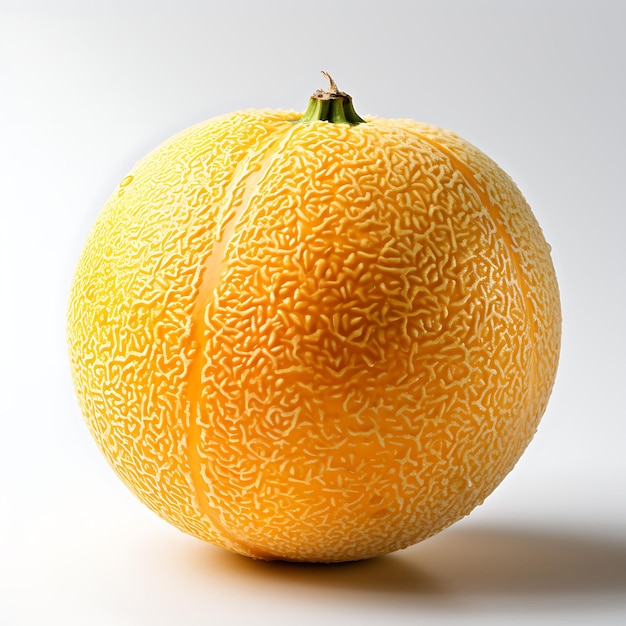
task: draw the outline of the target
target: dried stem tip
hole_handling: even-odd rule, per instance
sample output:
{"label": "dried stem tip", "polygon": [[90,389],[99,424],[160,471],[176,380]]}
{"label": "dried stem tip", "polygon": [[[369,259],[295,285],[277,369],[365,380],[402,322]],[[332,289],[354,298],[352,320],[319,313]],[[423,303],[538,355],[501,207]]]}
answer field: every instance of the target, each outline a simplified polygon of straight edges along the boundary
{"label": "dried stem tip", "polygon": [[339,91],[335,82],[331,76],[326,72],[322,70],[322,74],[329,80],[329,87],[328,91],[318,90],[311,96],[308,107],[301,119],[295,121],[301,123],[310,123],[316,121],[325,121],[333,123],[342,123],[352,125],[362,124],[366,122],[355,111],[352,102],[352,98],[346,93]]}

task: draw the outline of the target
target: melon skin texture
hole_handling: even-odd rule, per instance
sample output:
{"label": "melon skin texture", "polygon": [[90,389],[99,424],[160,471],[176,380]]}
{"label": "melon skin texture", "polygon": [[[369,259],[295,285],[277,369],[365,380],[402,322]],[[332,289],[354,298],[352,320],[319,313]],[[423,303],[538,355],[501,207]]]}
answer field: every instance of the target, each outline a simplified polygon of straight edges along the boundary
{"label": "melon skin texture", "polygon": [[483,153],[450,131],[413,121],[372,118],[356,126],[319,121],[295,125],[296,112],[250,110],[215,118],[178,134],[140,161],[114,192],[98,218],[79,261],[70,296],[68,335],[73,379],[83,415],[99,447],[122,480],[148,507],[186,533],[252,558],[331,562],[368,558],[410,546],[444,529],[481,503],[512,468],[534,435],[553,386],[559,352],[561,320],[558,289],[548,245],[529,207],[511,179]]}

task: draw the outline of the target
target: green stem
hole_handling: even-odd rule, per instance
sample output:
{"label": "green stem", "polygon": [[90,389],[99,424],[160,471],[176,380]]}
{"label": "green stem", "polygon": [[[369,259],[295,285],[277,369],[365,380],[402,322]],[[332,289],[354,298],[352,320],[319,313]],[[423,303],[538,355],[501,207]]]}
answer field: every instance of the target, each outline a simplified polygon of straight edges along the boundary
{"label": "green stem", "polygon": [[310,123],[316,121],[326,121],[332,123],[355,125],[367,122],[355,112],[352,102],[352,98],[348,94],[339,91],[333,79],[325,72],[321,72],[330,81],[330,87],[328,91],[320,90],[316,91],[311,97],[307,108],[302,118],[294,121],[298,123]]}

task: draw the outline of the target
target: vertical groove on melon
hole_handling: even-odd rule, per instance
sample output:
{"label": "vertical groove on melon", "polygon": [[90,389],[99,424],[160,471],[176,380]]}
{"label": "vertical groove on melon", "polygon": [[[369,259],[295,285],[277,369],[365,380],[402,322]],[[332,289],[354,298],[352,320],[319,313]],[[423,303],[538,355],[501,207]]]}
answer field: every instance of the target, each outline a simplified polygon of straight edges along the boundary
{"label": "vertical groove on melon", "polygon": [[202,471],[202,461],[198,450],[201,445],[203,416],[207,409],[203,397],[203,391],[210,387],[211,381],[204,377],[203,372],[206,362],[205,346],[208,329],[206,317],[211,314],[211,306],[220,282],[227,250],[239,221],[246,212],[252,199],[259,188],[275,157],[284,147],[297,127],[291,126],[280,129],[276,136],[267,139],[265,147],[258,151],[249,151],[238,165],[220,208],[212,245],[200,272],[200,280],[192,313],[190,341],[194,344],[192,360],[186,381],[189,422],[187,432],[187,451],[196,499],[200,509],[209,522],[218,529],[221,535],[243,552],[254,557],[269,559],[270,555],[253,546],[237,533],[229,531],[219,518],[220,510],[211,504],[207,496],[207,477]]}
{"label": "vertical groove on melon", "polygon": [[477,180],[469,166],[460,159],[450,150],[433,139],[417,132],[419,137],[444,155],[448,157],[453,165],[464,177],[470,187],[479,197],[485,210],[491,218],[500,238],[504,243],[514,270],[518,287],[523,300],[526,313],[526,324],[529,331],[529,342],[531,346],[532,362],[530,363],[529,382],[526,388],[527,395],[531,393],[537,374],[537,359],[536,348],[537,320],[535,308],[529,296],[529,288],[524,270],[511,235],[503,222],[499,209],[492,201],[485,189]]}

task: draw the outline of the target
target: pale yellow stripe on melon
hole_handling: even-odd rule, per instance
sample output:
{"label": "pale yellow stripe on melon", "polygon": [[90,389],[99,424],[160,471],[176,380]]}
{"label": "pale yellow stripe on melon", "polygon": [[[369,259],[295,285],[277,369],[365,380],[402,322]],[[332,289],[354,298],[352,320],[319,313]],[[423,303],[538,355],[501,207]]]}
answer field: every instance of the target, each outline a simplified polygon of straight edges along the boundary
{"label": "pale yellow stripe on melon", "polygon": [[[187,376],[187,399],[190,409],[190,421],[188,429],[188,457],[197,503],[202,512],[216,529],[242,551],[254,557],[267,559],[272,557],[253,547],[244,539],[231,531],[218,519],[220,513],[211,506],[206,493],[207,485],[202,473],[203,460],[200,452],[202,412],[207,410],[203,398],[203,392],[208,381],[204,379],[205,356],[204,352],[206,324],[205,316],[219,284],[224,265],[224,258],[237,226],[277,155],[281,154],[297,126],[286,126],[259,151],[251,152],[238,166],[234,177],[227,190],[220,212],[215,242],[204,261],[192,316],[191,342],[195,344],[194,357]],[[240,201],[236,199],[236,193],[242,184],[244,188]]]}
{"label": "pale yellow stripe on melon", "polygon": [[411,129],[419,138],[430,145],[436,150],[448,158],[452,164],[463,176],[470,187],[479,197],[483,206],[489,215],[494,225],[499,238],[503,243],[508,253],[522,298],[526,315],[532,349],[532,364],[531,379],[535,380],[537,367],[536,358],[536,348],[537,322],[535,309],[532,300],[529,296],[530,289],[518,254],[515,249],[515,245],[511,236],[504,224],[500,211],[491,200],[487,192],[475,177],[471,169],[450,150],[431,138]]}

